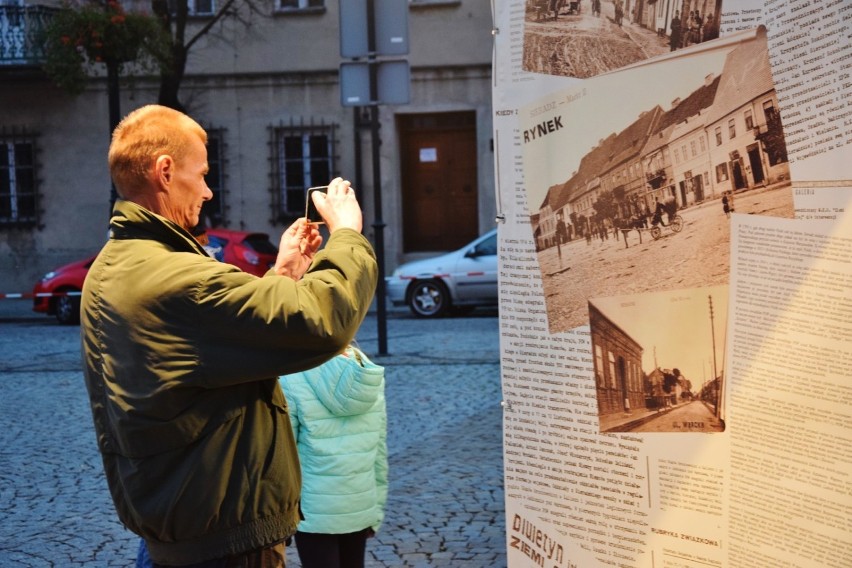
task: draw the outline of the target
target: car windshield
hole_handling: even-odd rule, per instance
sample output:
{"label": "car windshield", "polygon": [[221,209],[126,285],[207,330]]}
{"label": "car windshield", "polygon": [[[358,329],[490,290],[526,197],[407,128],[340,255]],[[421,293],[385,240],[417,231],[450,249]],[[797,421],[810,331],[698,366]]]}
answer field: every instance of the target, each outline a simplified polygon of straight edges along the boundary
{"label": "car windshield", "polygon": [[269,239],[266,235],[260,234],[253,234],[247,236],[244,241],[245,244],[255,251],[262,254],[270,254],[274,255],[278,253],[278,249]]}
{"label": "car windshield", "polygon": [[476,245],[475,249],[475,253],[477,256],[492,255],[497,255],[496,234],[495,234]]}

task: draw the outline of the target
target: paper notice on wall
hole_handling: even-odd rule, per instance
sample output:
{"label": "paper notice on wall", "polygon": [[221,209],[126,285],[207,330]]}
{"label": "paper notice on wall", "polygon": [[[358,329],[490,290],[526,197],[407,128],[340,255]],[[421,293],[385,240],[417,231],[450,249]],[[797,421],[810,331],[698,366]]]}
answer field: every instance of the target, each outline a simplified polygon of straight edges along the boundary
{"label": "paper notice on wall", "polygon": [[827,180],[852,179],[852,160],[846,159],[852,151],[852,21],[852,3],[846,0],[823,0],[798,2],[766,2],[764,21],[769,33],[770,52],[793,177],[798,180]]}
{"label": "paper notice on wall", "polygon": [[[849,207],[852,175],[838,175],[852,162],[817,164],[823,154],[790,154],[786,138],[804,106],[779,104],[775,79],[789,71],[791,39],[778,30],[795,25],[788,14],[818,8],[841,40],[845,23],[836,4],[779,0],[732,2],[602,2],[600,13],[586,0],[563,3],[557,15],[545,15],[549,2],[495,2],[494,131],[500,251],[500,302],[508,568],[543,566],[686,568],[789,565],[803,568],[848,564],[849,541],[836,530],[848,515],[848,498],[839,491],[848,480],[838,474],[850,444],[846,432],[831,421],[849,413],[847,399],[829,409],[822,393],[807,398],[809,417],[798,433],[776,416],[796,391],[783,394],[776,409],[763,409],[756,387],[745,402],[734,386],[733,349],[757,349],[750,337],[731,343],[731,314],[753,301],[743,286],[731,291],[731,271],[740,254],[733,247],[734,227],[749,219],[834,225]],[[646,59],[628,60],[603,70],[612,39],[652,44]],[[721,17],[718,40],[700,41],[710,4]],[[821,485],[805,486],[815,471],[808,459],[831,470]],[[760,444],[777,444],[771,429],[778,428],[793,447],[767,449]],[[598,49],[589,48],[591,36],[577,33],[582,27],[601,30]],[[830,113],[830,103],[810,107],[808,121]],[[796,367],[798,345],[786,345],[786,364]],[[672,42],[672,19],[677,9],[681,35]],[[820,390],[836,387],[840,382],[812,379]],[[846,95],[852,86],[842,83],[843,59],[836,80]],[[832,48],[817,38],[813,43],[824,55]],[[834,309],[848,313],[851,304],[842,299]],[[623,57],[633,48],[622,46],[611,54]],[[813,165],[822,175],[791,167]],[[802,434],[817,435],[806,448]]]}
{"label": "paper notice on wall", "polygon": [[846,214],[831,223],[735,215],[732,222],[731,323],[728,344],[728,426],[731,439],[731,464],[737,473],[730,476],[730,500],[739,506],[730,508],[730,565],[747,565],[759,557],[780,565],[842,567],[852,565],[852,540],[848,529],[852,511],[852,412],[852,279],[852,215]]}

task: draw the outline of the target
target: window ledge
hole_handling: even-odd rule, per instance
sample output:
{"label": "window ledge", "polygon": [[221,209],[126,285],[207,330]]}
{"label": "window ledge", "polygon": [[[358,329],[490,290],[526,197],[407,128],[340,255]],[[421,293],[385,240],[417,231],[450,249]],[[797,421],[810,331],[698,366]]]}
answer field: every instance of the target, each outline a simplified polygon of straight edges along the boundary
{"label": "window ledge", "polygon": [[456,7],[461,5],[461,0],[410,0],[409,7],[412,9],[445,8],[446,7]]}
{"label": "window ledge", "polygon": [[274,12],[274,16],[304,16],[321,15],[326,13],[327,9],[324,5],[318,7],[296,8],[276,8]]}

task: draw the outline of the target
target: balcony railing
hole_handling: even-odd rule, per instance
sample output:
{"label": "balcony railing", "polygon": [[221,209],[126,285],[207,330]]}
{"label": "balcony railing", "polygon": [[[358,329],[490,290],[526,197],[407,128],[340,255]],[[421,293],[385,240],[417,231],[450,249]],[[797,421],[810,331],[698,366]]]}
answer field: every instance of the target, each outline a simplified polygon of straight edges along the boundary
{"label": "balcony railing", "polygon": [[55,8],[44,6],[0,6],[0,66],[38,66],[45,60],[44,43],[44,31],[51,18],[59,10]]}

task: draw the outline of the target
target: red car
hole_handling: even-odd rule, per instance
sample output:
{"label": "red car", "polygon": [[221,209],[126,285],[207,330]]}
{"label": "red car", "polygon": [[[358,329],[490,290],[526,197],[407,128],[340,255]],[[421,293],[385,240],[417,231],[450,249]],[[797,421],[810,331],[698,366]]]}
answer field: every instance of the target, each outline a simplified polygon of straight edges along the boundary
{"label": "red car", "polygon": [[207,229],[208,242],[205,247],[211,255],[218,260],[236,266],[245,272],[260,276],[264,275],[275,262],[278,254],[278,247],[270,241],[268,234],[256,232],[227,230],[228,229]]}
{"label": "red car", "polygon": [[79,323],[80,297],[83,282],[96,255],[94,255],[85,259],[67,264],[45,274],[36,284],[33,290],[33,310],[55,316],[60,324],[74,324]]}
{"label": "red car", "polygon": [[[83,260],[64,265],[44,275],[35,285],[33,291],[33,311],[54,315],[60,324],[79,324],[80,294],[85,278],[96,254]],[[232,264],[244,271],[259,276],[265,274],[276,259],[278,250],[265,233],[219,229],[208,229],[208,243],[204,245],[210,255],[220,261]]]}

